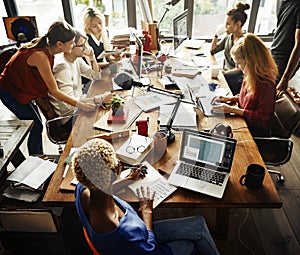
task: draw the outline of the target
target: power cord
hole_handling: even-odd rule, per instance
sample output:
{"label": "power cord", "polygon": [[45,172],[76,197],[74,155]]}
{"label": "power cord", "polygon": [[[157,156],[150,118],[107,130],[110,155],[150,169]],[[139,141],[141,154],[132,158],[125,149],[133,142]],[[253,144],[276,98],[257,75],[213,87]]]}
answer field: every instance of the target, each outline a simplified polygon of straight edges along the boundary
{"label": "power cord", "polygon": [[245,224],[249,216],[249,208],[247,208],[246,216],[245,217],[241,225],[239,226],[238,231],[238,237],[239,241],[242,245],[245,248],[253,255],[255,255],[255,253],[243,242],[241,238],[241,234],[240,232],[242,228]]}

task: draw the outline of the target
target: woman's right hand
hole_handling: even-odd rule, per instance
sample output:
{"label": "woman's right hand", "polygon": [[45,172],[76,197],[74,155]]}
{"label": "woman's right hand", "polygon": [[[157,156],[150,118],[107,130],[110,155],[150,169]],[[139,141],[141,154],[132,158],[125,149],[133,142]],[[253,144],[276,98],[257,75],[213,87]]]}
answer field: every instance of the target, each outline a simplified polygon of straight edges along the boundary
{"label": "woman's right hand", "polygon": [[81,110],[87,112],[91,112],[96,110],[97,108],[97,107],[94,102],[90,101],[84,102],[80,102],[80,100],[77,104],[77,107]]}
{"label": "woman's right hand", "polygon": [[139,209],[138,209],[141,213],[144,221],[147,226],[148,229],[152,229],[152,217],[153,203],[155,195],[155,190],[151,195],[150,189],[148,186],[146,192],[145,189],[142,185],[140,188],[137,188],[137,194],[140,204]]}

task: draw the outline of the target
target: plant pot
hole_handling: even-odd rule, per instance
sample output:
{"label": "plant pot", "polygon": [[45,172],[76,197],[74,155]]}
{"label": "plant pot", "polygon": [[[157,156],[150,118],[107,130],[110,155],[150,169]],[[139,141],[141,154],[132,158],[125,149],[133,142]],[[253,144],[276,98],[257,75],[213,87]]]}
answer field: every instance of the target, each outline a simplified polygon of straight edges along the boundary
{"label": "plant pot", "polygon": [[125,113],[124,112],[123,106],[119,107],[112,107],[112,115],[115,116],[120,116]]}

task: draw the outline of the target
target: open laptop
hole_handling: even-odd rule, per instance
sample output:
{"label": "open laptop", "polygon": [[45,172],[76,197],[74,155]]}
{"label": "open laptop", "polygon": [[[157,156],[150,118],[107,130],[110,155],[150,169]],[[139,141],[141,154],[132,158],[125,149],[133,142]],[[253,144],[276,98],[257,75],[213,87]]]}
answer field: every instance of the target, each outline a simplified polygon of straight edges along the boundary
{"label": "open laptop", "polygon": [[182,139],[180,153],[180,157],[168,180],[169,183],[176,186],[181,187],[218,198],[222,198],[228,181],[236,145],[236,141],[235,139],[194,130],[184,129]]}

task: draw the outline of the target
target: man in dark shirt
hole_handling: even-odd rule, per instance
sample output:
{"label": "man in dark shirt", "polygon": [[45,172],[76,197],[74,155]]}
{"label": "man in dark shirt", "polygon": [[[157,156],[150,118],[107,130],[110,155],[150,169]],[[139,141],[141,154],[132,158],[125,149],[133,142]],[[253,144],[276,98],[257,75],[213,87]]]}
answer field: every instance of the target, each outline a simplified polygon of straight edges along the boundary
{"label": "man in dark shirt", "polygon": [[300,58],[300,0],[282,0],[277,19],[277,27],[276,31],[274,35],[273,42],[271,48],[271,52],[274,59],[278,67],[279,71],[279,75],[277,81],[277,90],[283,91],[287,89],[289,80],[292,78],[300,66],[299,62]]}

